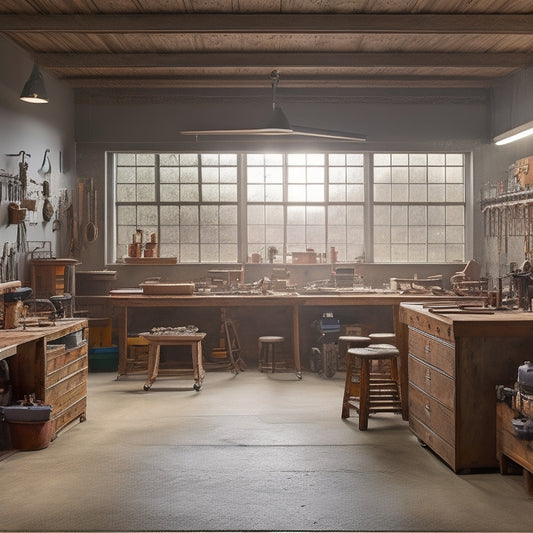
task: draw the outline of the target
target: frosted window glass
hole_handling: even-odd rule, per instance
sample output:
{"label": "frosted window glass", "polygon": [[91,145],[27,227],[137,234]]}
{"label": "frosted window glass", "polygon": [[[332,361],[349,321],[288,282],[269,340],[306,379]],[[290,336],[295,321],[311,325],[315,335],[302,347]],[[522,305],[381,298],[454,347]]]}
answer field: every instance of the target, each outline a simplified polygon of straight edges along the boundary
{"label": "frosted window glass", "polygon": [[180,185],[180,200],[184,202],[199,202],[199,189],[198,185],[194,185],[190,184],[191,185]]}
{"label": "frosted window glass", "polygon": [[136,190],[135,186],[129,185],[124,185],[116,184],[116,198],[118,202],[130,202],[135,201],[136,197]]}
{"label": "frosted window glass", "polygon": [[179,230],[180,240],[181,243],[197,243],[199,239],[198,230],[198,226],[180,226]]}
{"label": "frosted window glass", "polygon": [[139,205],[138,208],[138,224],[142,226],[151,225],[158,225],[158,211],[152,206]]}
{"label": "frosted window glass", "polygon": [[374,187],[374,200],[377,202],[391,202],[391,185],[379,185],[375,184]]}
{"label": "frosted window glass", "polygon": [[131,167],[118,167],[116,170],[116,183],[135,183],[136,179],[136,169]]}
{"label": "frosted window glass", "polygon": [[155,185],[151,184],[149,185],[137,185],[137,193],[136,200],[140,202],[155,202]]}
{"label": "frosted window glass", "polygon": [[131,154],[119,153],[121,154],[117,154],[116,161],[117,161],[117,165],[121,166],[126,165],[135,165],[135,154]]}

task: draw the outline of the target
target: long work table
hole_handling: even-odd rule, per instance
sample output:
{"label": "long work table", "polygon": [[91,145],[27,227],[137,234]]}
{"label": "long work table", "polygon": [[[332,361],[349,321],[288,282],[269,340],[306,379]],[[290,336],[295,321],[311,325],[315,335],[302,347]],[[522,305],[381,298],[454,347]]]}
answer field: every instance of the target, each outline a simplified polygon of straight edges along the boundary
{"label": "long work table", "polygon": [[[406,340],[401,337],[406,333],[400,326],[399,314],[401,302],[439,301],[446,300],[462,300],[456,296],[437,296],[430,294],[406,294],[386,292],[342,292],[331,294],[283,294],[249,295],[216,294],[204,295],[146,295],[139,289],[117,289],[110,292],[110,303],[120,311],[118,319],[119,345],[119,376],[126,372],[128,321],[128,309],[173,308],[233,308],[237,307],[264,308],[285,307],[290,309],[292,320],[292,348],[296,373],[301,373],[300,348],[300,310],[307,307],[341,307],[380,306],[392,313],[393,328],[397,336],[397,343],[400,348],[406,345]],[[407,403],[407,394],[402,396]]]}

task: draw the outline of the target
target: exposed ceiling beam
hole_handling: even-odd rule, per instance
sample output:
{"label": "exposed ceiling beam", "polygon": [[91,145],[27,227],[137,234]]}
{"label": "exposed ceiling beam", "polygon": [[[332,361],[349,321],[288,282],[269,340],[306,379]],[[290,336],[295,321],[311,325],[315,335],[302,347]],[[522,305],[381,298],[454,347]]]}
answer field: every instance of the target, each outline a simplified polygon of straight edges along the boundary
{"label": "exposed ceiling beam", "polygon": [[75,68],[179,68],[238,67],[242,68],[301,67],[426,67],[493,67],[526,68],[533,65],[533,53],[413,53],[409,52],[363,53],[308,52],[304,53],[245,53],[128,53],[124,54],[96,53],[45,53],[34,55],[35,60],[44,68],[56,69]]}
{"label": "exposed ceiling beam", "polygon": [[[439,76],[432,77],[394,76],[364,76],[359,77],[312,77],[292,78],[283,81],[284,92],[290,88],[307,88],[311,85],[316,88],[329,88],[333,86],[337,89],[344,88],[362,88],[375,87],[392,88],[483,88],[487,86],[490,80],[480,77],[461,77]],[[74,88],[122,88],[153,89],[224,88],[228,89],[243,88],[251,88],[268,89],[268,80],[264,77],[218,77],[200,76],[192,78],[180,77],[165,78],[133,77],[73,77],[61,78]]]}
{"label": "exposed ceiling beam", "polygon": [[288,14],[258,14],[184,14],[54,15],[0,15],[0,32],[10,33],[27,32],[145,33],[286,33],[295,34],[310,33],[353,34],[368,33],[485,34],[533,34],[533,14]]}

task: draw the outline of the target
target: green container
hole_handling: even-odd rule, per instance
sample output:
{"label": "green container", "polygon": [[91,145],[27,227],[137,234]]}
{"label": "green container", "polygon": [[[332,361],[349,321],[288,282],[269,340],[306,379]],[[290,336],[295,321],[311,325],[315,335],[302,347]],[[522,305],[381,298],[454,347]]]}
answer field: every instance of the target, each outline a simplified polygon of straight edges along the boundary
{"label": "green container", "polygon": [[112,346],[108,347],[91,348],[88,355],[89,361],[89,372],[108,372],[117,371],[118,367],[118,361],[119,355],[117,346]]}

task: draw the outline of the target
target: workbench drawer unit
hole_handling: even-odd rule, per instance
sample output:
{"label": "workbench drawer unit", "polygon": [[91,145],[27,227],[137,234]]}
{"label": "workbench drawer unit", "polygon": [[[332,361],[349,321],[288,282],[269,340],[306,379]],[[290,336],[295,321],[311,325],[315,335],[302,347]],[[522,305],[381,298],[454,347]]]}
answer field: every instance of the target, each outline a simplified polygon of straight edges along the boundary
{"label": "workbench drawer unit", "polygon": [[84,421],[87,405],[88,344],[86,339],[80,340],[79,344],[67,349],[68,344],[62,344],[63,338],[46,344],[45,359],[44,403],[52,406],[52,417],[56,423],[56,433],[77,418]]}
{"label": "workbench drawer unit", "polygon": [[517,367],[530,357],[533,335],[533,320],[530,313],[510,311],[485,315],[462,313],[445,315],[432,312],[421,306],[407,306],[403,311],[402,322],[407,325],[407,369],[408,379],[409,425],[414,434],[438,455],[457,473],[463,473],[498,468],[496,449],[495,389],[500,383],[511,387],[516,380]]}
{"label": "workbench drawer unit", "polygon": [[416,434],[418,438],[430,447],[454,469],[456,440],[455,429],[455,399],[456,395],[455,374],[455,351],[453,345],[441,339],[413,328],[409,329],[409,356],[408,361],[409,383],[409,422],[411,430]]}

